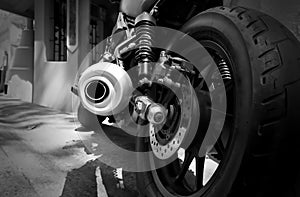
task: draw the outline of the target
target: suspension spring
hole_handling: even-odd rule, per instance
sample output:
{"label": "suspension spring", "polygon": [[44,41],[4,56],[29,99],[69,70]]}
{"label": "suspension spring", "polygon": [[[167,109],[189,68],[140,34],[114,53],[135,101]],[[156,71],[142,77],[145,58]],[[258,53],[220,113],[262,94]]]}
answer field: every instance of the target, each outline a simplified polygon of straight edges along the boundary
{"label": "suspension spring", "polygon": [[218,66],[220,73],[221,76],[223,80],[231,80],[232,78],[230,70],[226,62],[224,62],[226,61],[222,59],[219,63]]}
{"label": "suspension spring", "polygon": [[135,54],[135,58],[138,63],[139,67],[139,75],[142,76],[148,75],[151,71],[151,67],[150,65],[152,61],[153,63],[155,59],[155,55],[152,49],[154,33],[152,28],[151,27],[156,25],[155,19],[149,14],[145,12],[144,12],[136,18],[135,22],[137,42],[137,49]]}

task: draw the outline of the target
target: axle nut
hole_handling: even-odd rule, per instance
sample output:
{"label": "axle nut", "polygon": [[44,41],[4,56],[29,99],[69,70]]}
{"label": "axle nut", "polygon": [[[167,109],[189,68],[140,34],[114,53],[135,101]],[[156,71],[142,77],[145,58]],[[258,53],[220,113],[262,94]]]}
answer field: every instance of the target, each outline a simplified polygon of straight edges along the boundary
{"label": "axle nut", "polygon": [[148,109],[147,118],[150,123],[155,124],[161,124],[165,121],[166,117],[165,107],[164,109],[164,107],[159,105],[159,104],[154,103],[150,105]]}
{"label": "axle nut", "polygon": [[154,116],[154,121],[157,122],[162,122],[164,117],[163,113],[159,112],[157,112]]}

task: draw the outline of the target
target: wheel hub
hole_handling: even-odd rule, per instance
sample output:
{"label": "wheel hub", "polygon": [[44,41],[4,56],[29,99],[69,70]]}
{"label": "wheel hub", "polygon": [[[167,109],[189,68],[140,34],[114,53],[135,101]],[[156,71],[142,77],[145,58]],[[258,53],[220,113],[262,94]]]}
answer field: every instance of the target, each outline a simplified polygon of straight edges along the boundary
{"label": "wheel hub", "polygon": [[165,107],[158,103],[156,103],[146,96],[140,96],[135,99],[135,111],[138,115],[141,118],[148,121],[152,124],[156,125],[160,125],[164,123],[166,119],[167,113],[167,109],[166,111]]}

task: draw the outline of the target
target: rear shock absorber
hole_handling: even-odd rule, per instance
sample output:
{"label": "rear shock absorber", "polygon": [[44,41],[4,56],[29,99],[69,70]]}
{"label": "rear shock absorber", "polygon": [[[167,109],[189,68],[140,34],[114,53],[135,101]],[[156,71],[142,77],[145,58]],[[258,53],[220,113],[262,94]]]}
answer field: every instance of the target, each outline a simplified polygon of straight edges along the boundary
{"label": "rear shock absorber", "polygon": [[222,59],[219,63],[218,65],[221,76],[224,81],[229,80],[233,79],[232,78],[230,70],[226,62],[224,62],[226,61]]}
{"label": "rear shock absorber", "polygon": [[153,50],[152,51],[154,33],[152,28],[150,27],[156,25],[156,22],[153,16],[146,12],[145,12],[141,14],[135,19],[135,24],[137,40],[137,49],[135,54],[135,58],[138,63],[139,70],[139,74],[140,78],[147,77],[145,76],[149,75],[152,69],[151,67],[151,63],[155,61],[155,56]]}

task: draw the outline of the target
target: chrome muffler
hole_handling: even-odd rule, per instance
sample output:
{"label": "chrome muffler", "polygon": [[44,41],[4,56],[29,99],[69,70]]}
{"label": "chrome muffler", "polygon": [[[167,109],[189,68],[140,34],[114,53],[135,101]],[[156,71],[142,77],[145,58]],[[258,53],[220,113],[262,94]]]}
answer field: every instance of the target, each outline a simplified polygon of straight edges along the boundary
{"label": "chrome muffler", "polygon": [[126,71],[117,65],[112,63],[104,62],[100,62],[87,68],[81,75],[79,79],[78,86],[78,94],[80,98],[82,105],[89,111],[95,114],[103,116],[107,116],[112,115],[118,113],[124,109],[128,105],[133,88],[132,87],[132,82],[129,76]]}
{"label": "chrome muffler", "polygon": [[110,91],[106,83],[102,81],[98,80],[97,82],[96,80],[88,83],[85,88],[85,94],[87,98],[90,102],[96,103],[100,103],[104,101],[108,96]]}

